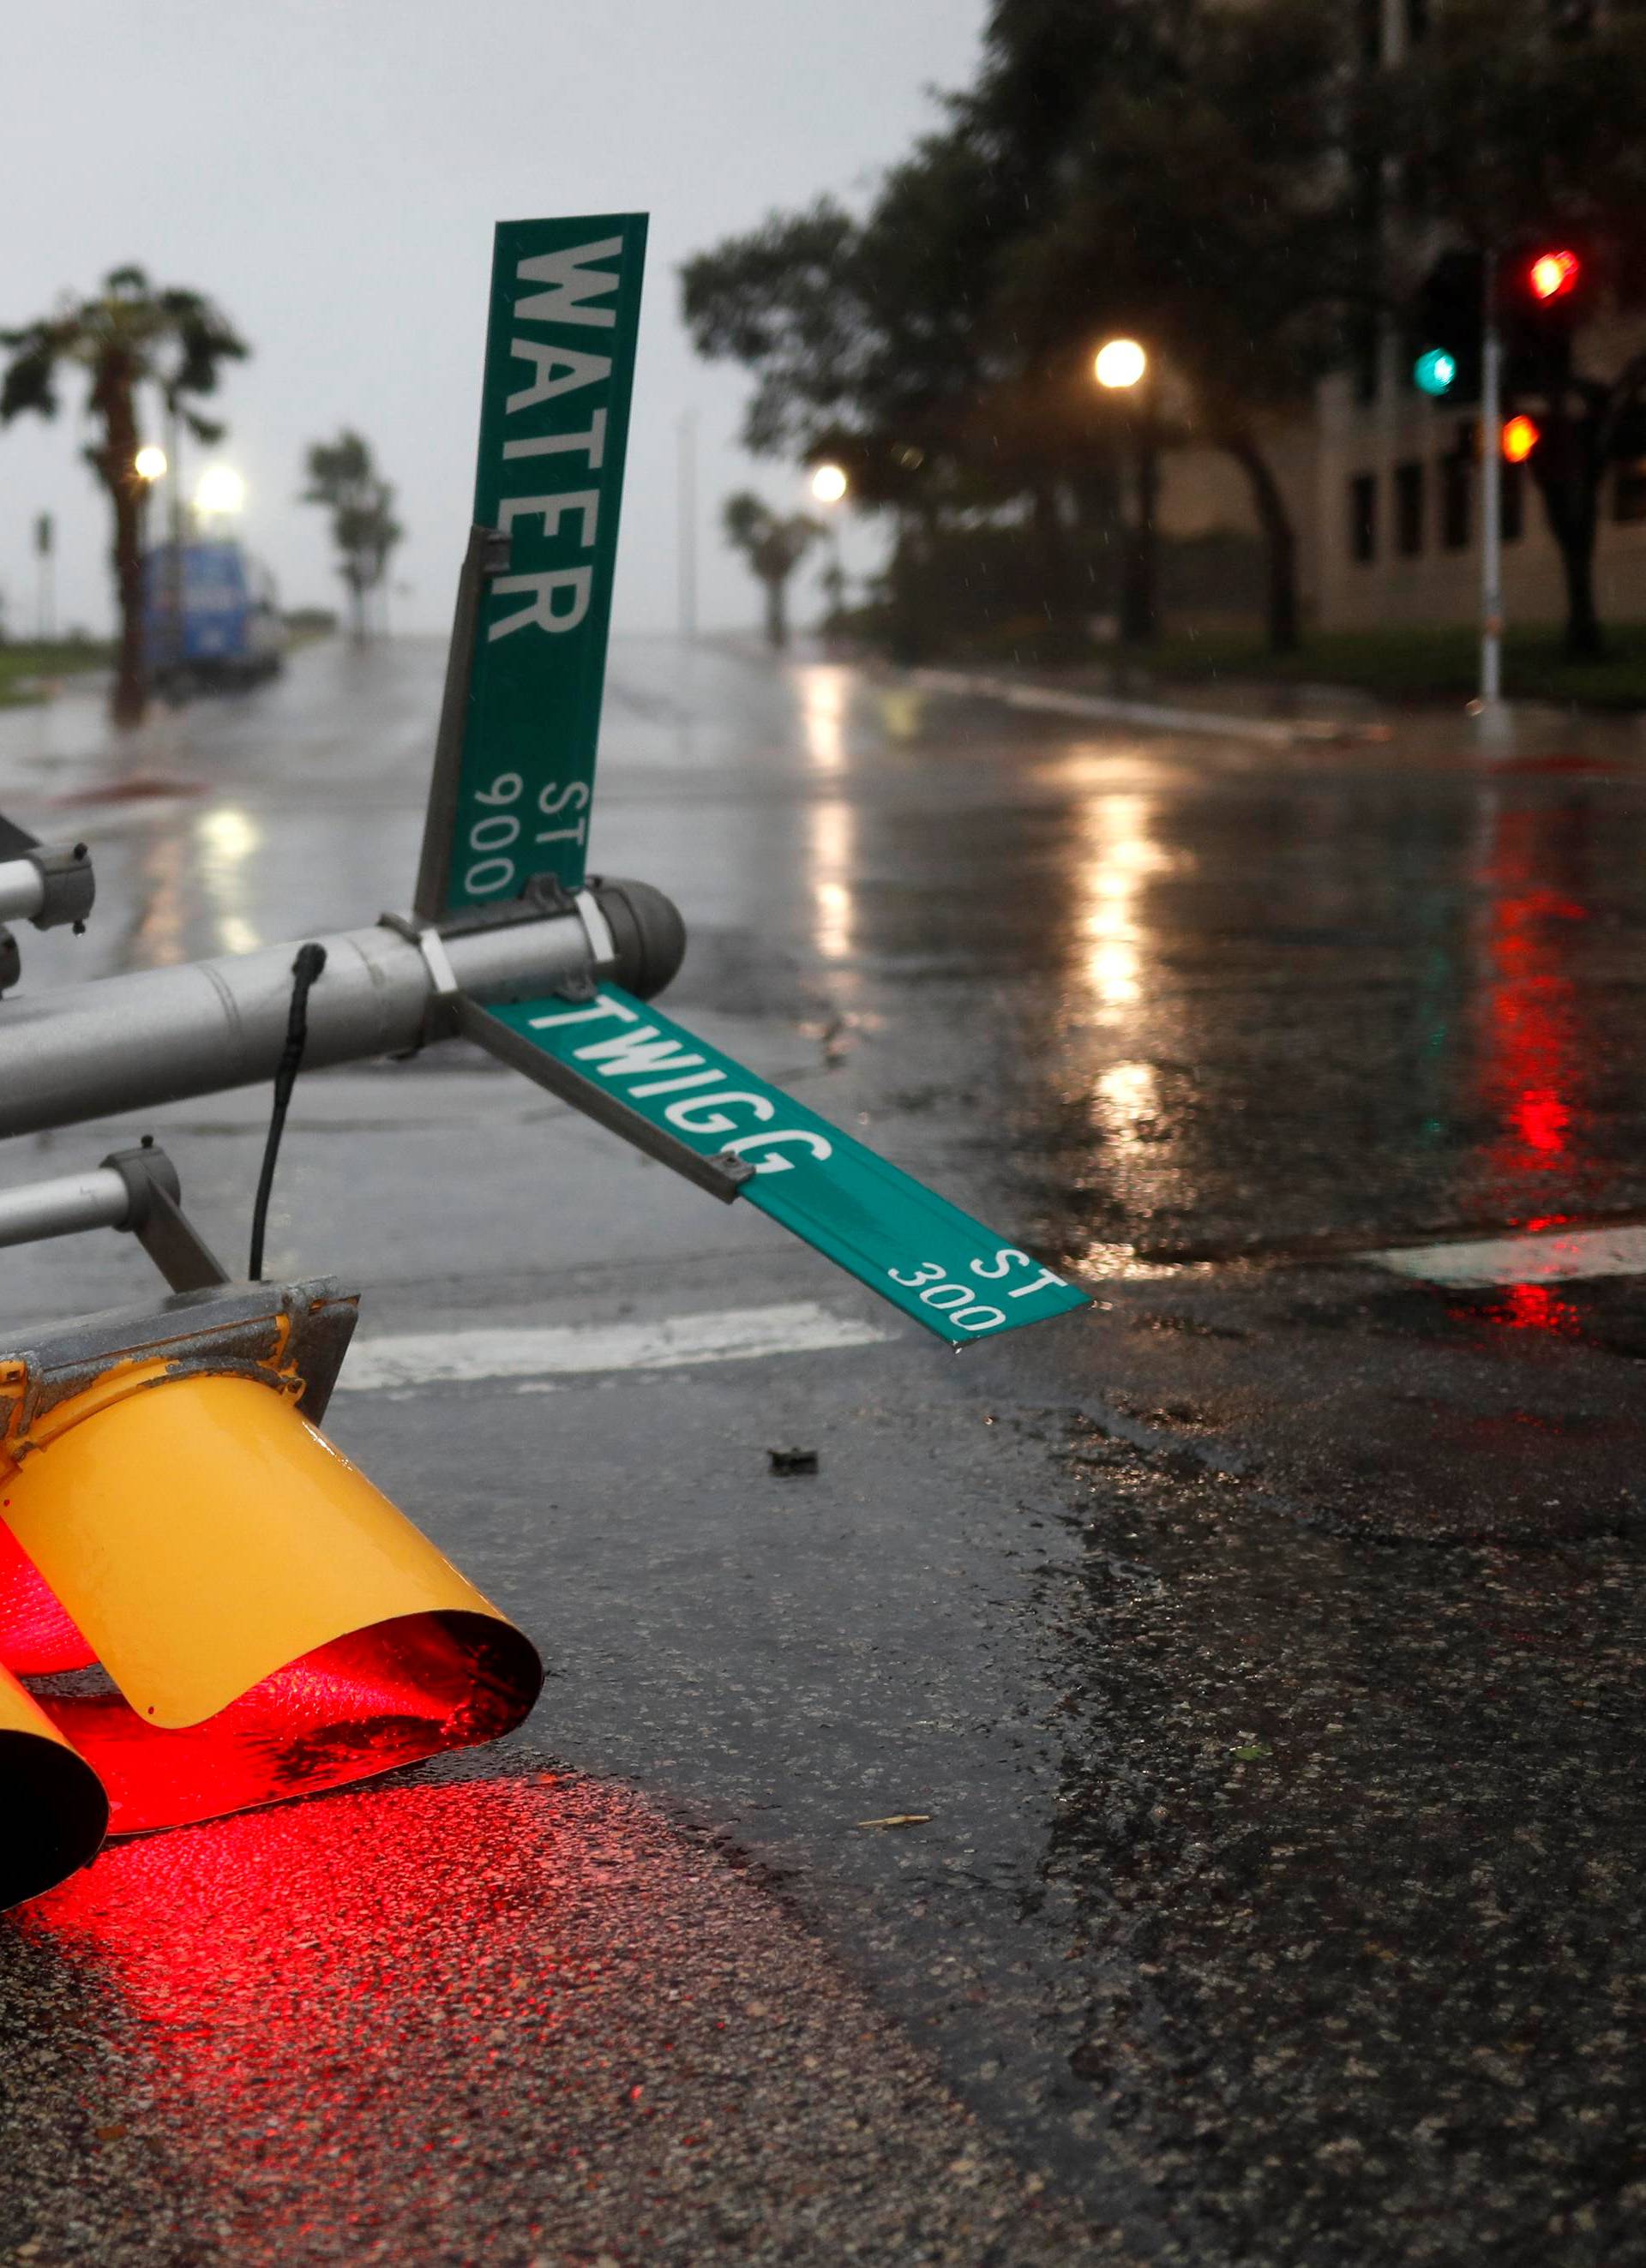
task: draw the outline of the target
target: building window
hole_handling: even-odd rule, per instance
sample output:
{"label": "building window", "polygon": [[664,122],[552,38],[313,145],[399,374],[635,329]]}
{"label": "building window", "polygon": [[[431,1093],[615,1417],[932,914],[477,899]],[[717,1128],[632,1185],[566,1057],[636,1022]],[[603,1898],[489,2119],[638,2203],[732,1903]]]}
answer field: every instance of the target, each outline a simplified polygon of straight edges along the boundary
{"label": "building window", "polygon": [[1646,520],[1646,457],[1619,464],[1614,477],[1613,499],[1613,519],[1620,523],[1632,523]]}
{"label": "building window", "polygon": [[1502,538],[1506,541],[1518,541],[1524,534],[1524,523],[1525,468],[1524,463],[1505,461],[1501,468],[1501,500],[1500,520]]}
{"label": "building window", "polygon": [[1446,549],[1466,549],[1471,541],[1473,468],[1469,460],[1454,452],[1441,457],[1437,461],[1441,489],[1442,541]]}
{"label": "building window", "polygon": [[1351,478],[1348,483],[1348,527],[1350,556],[1357,563],[1367,563],[1375,559],[1377,546],[1377,475],[1366,473]]}
{"label": "building window", "polygon": [[1419,556],[1423,549],[1424,468],[1420,461],[1408,461],[1394,468],[1395,534],[1396,549],[1403,556]]}

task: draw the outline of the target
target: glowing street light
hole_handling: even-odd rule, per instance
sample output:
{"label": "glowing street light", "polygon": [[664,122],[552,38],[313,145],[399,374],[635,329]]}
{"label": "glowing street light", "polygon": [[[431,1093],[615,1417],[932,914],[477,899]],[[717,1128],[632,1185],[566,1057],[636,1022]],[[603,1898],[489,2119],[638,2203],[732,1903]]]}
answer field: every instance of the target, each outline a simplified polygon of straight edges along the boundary
{"label": "glowing street light", "polygon": [[137,476],[146,483],[151,484],[165,477],[168,469],[168,460],[165,450],[155,445],[145,445],[137,452],[133,463]]}
{"label": "glowing street light", "polygon": [[202,517],[233,516],[244,509],[247,494],[246,482],[239,473],[226,464],[209,467],[203,472],[195,493],[195,508]]}
{"label": "glowing street light", "polygon": [[845,471],[838,464],[830,462],[819,465],[813,474],[810,484],[811,493],[816,501],[825,505],[833,505],[842,501],[847,493],[849,483]]}
{"label": "glowing street light", "polygon": [[1105,342],[1096,356],[1094,367],[1096,381],[1107,390],[1126,390],[1138,385],[1148,370],[1148,356],[1140,342],[1128,337],[1117,337]]}

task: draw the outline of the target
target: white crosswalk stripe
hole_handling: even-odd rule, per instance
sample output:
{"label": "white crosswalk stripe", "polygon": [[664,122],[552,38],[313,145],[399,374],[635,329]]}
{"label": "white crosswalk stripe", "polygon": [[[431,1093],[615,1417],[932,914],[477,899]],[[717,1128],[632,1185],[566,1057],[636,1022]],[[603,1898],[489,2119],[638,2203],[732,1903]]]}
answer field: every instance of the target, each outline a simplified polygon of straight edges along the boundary
{"label": "white crosswalk stripe", "polygon": [[1451,1288],[1463,1289],[1646,1274],[1646,1226],[1581,1230],[1560,1230],[1461,1242],[1383,1250],[1366,1256],[1373,1262],[1396,1272]]}
{"label": "white crosswalk stripe", "polygon": [[370,1391],[430,1384],[664,1368],[853,1348],[881,1343],[891,1335],[867,1322],[832,1314],[813,1303],[798,1303],[625,1322],[560,1327],[463,1329],[362,1337],[351,1348],[337,1390]]}

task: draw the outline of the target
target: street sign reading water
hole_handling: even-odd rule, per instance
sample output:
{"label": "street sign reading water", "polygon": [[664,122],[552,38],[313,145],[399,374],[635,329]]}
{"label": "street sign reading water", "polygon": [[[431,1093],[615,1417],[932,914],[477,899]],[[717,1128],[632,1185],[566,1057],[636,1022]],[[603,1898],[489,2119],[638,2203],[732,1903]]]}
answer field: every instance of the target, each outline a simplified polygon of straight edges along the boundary
{"label": "street sign reading water", "polygon": [[753,1170],[737,1192],[946,1341],[961,1345],[1087,1304],[1086,1295],[821,1117],[657,1010],[608,983],[587,1003],[553,999],[490,1009],[486,1016],[579,1078],[617,1097],[659,1132],[702,1158],[735,1159]]}
{"label": "street sign reading water", "polygon": [[[424,925],[488,907],[517,919],[531,883],[548,878],[577,893],[584,882],[646,236],[644,215],[503,223],[496,236],[473,530],[462,573],[415,911]],[[742,1195],[944,1339],[959,1345],[1085,1304],[1085,1295],[834,1127],[629,994],[608,984],[586,999],[549,999],[490,1010],[460,1000],[455,1027],[725,1201]]]}
{"label": "street sign reading water", "polygon": [[496,230],[474,520],[507,541],[506,566],[484,578],[474,634],[446,866],[419,909],[431,916],[516,899],[534,876],[552,875],[573,889],[583,880],[602,692],[646,232],[644,214],[501,223]]}

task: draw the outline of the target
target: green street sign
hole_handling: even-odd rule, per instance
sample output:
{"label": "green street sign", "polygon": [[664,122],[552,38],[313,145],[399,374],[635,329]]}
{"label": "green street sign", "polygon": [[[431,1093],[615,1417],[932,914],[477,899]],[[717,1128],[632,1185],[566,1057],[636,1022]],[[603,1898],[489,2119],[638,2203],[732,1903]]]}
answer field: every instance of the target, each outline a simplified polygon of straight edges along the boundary
{"label": "green street sign", "polygon": [[660,1012],[609,984],[586,1003],[551,998],[475,1012],[474,1023],[495,1022],[515,1038],[506,1058],[527,1069],[518,1049],[522,1040],[560,1069],[562,1078],[544,1080],[564,1093],[565,1072],[624,1105],[670,1143],[702,1158],[739,1162],[749,1174],[736,1192],[948,1343],[960,1346],[1089,1304],[1082,1292],[821,1117]]}
{"label": "green street sign", "polygon": [[647,228],[644,214],[499,223],[496,232],[475,504],[476,529],[498,531],[500,560],[476,564],[469,652],[454,656],[468,683],[448,690],[455,745],[442,753],[454,772],[439,827],[419,886],[419,911],[431,917],[516,898],[535,876],[552,875],[573,889],[584,880]]}

